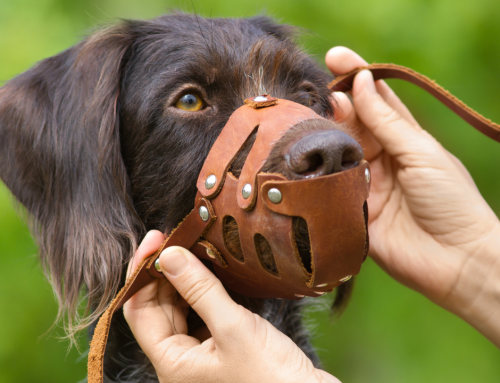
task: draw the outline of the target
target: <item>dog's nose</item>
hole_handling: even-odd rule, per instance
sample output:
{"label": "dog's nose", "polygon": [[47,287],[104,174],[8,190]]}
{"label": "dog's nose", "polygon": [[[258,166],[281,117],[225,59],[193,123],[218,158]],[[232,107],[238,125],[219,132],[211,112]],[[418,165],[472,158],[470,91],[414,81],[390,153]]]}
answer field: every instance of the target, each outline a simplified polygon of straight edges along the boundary
{"label": "dog's nose", "polygon": [[363,159],[364,155],[362,148],[354,139],[342,131],[336,130],[328,130],[309,134],[293,144],[285,155],[286,164],[293,173],[299,178],[304,178],[331,174],[355,167]]}

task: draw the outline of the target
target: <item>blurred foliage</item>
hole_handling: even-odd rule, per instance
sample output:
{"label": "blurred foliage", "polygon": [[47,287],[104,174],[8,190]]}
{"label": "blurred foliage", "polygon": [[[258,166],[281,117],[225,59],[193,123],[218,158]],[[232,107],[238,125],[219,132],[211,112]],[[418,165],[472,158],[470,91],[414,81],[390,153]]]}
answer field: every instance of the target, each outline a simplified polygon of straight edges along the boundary
{"label": "blurred foliage", "polygon": [[[301,43],[320,63],[329,47],[344,44],[360,53],[369,62],[392,62],[408,66],[431,77],[479,112],[496,121],[500,121],[498,88],[500,84],[500,2],[496,0],[431,0],[325,1],[274,0],[268,2],[240,0],[186,1],[128,0],[0,0],[0,82],[6,81],[32,66],[35,62],[66,49],[95,27],[122,18],[151,18],[175,8],[209,17],[245,17],[263,13],[275,17],[280,21],[305,28]],[[500,378],[500,352],[479,334],[459,319],[434,305],[418,294],[398,284],[368,259],[358,279],[353,301],[342,318],[333,322],[326,311],[311,312],[309,319],[317,324],[315,342],[327,370],[345,382],[389,383],[436,382],[498,382]],[[49,285],[44,278],[36,257],[36,249],[26,228],[13,209],[9,192],[0,184],[0,364],[0,383],[39,382],[77,382],[85,378],[86,358],[74,350],[67,353],[67,343],[57,340],[62,333],[57,327],[48,333],[57,309]],[[488,203],[500,216],[500,147],[491,140],[477,133],[427,94],[411,85],[392,81],[392,85],[420,122],[427,129],[466,165]],[[81,342],[84,351],[88,346],[84,334]]]}

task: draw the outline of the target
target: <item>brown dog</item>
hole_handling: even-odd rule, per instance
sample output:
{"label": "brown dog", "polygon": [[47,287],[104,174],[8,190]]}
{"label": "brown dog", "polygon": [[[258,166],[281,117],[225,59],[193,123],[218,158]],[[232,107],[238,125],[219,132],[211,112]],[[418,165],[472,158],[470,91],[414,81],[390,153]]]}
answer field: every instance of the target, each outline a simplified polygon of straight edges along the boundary
{"label": "brown dog", "polygon": [[[267,18],[203,20],[191,15],[174,14],[147,21],[125,21],[97,32],[72,48],[44,61],[0,88],[0,177],[30,213],[32,228],[40,249],[40,256],[60,302],[60,318],[67,314],[70,334],[95,322],[124,281],[124,271],[138,244],[148,230],[157,229],[168,232],[193,209],[197,177],[209,150],[231,114],[249,97],[264,93],[306,105],[324,117],[333,118],[334,110],[327,84],[331,78],[293,43],[294,28],[275,24]],[[362,149],[344,128],[332,122],[299,121],[276,145],[263,170],[280,173],[291,179],[330,174],[356,165],[363,156]],[[114,316],[105,362],[108,381],[137,382],[157,381],[154,370],[134,339],[122,315]],[[317,365],[318,361],[301,320],[302,302],[252,299],[232,293],[235,300],[267,319],[296,342]],[[298,217],[295,228],[303,264],[306,268],[310,263],[307,229]],[[229,244],[236,257],[240,248],[237,223],[228,221]],[[83,289],[88,299],[88,314],[85,320],[76,320],[77,299]],[[230,170],[237,177],[253,141],[251,137]],[[337,292],[335,307],[342,307],[350,293],[351,283],[345,283]],[[260,247],[268,268],[272,269],[273,259],[264,242]],[[188,318],[190,332],[202,323],[192,311]]]}

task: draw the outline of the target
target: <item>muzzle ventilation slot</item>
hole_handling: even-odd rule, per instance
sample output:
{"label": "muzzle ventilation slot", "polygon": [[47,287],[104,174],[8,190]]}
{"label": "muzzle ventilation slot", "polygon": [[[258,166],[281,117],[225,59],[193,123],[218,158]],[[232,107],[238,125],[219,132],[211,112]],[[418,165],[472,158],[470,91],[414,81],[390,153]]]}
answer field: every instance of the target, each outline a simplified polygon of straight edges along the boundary
{"label": "muzzle ventilation slot", "polygon": [[255,142],[258,129],[258,125],[252,132],[247,139],[237,154],[229,169],[230,173],[237,178],[239,178],[245,162]]}
{"label": "muzzle ventilation slot", "polygon": [[279,271],[278,271],[273,252],[271,247],[268,241],[260,234],[256,234],[254,237],[254,243],[257,254],[260,262],[263,268],[273,276],[280,277]]}
{"label": "muzzle ventilation slot", "polygon": [[231,216],[225,216],[223,220],[223,237],[225,246],[228,251],[236,260],[240,262],[244,262],[244,258],[240,240],[239,232],[239,228],[237,223],[235,219]]}
{"label": "muzzle ventilation slot", "polygon": [[310,242],[308,226],[306,220],[301,217],[293,217],[293,234],[296,246],[300,260],[304,268],[308,274],[312,274],[311,242]]}

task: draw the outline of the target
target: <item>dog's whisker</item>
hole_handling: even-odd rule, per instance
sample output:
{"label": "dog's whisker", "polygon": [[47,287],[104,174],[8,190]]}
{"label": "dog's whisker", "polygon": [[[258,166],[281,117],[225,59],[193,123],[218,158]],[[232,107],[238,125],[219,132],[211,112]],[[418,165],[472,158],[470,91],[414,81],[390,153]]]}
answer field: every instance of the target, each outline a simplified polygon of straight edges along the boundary
{"label": "dog's whisker", "polygon": [[191,0],[192,5],[194,14],[195,14],[196,20],[197,23],[200,31],[200,34],[205,42],[208,49],[210,49],[210,46],[205,38],[205,36],[201,28],[201,27],[198,14],[197,13],[194,6],[194,2],[195,1]]}

